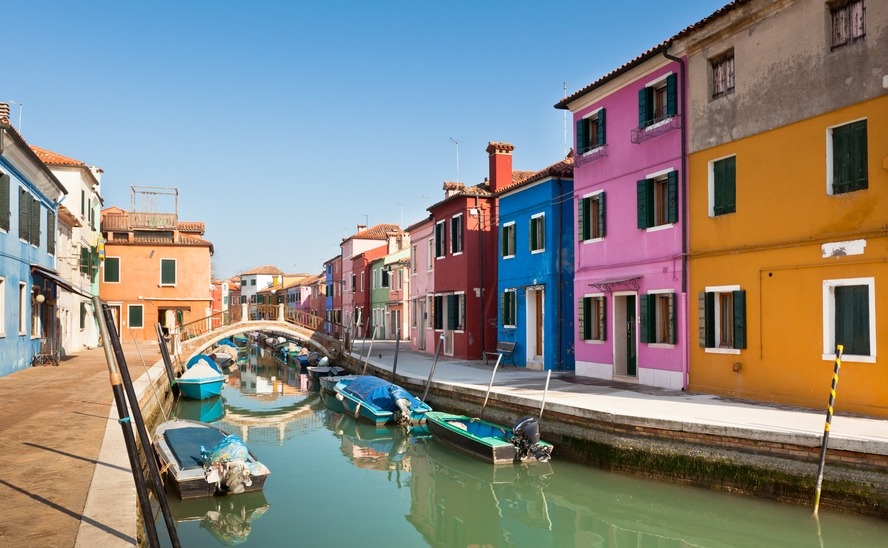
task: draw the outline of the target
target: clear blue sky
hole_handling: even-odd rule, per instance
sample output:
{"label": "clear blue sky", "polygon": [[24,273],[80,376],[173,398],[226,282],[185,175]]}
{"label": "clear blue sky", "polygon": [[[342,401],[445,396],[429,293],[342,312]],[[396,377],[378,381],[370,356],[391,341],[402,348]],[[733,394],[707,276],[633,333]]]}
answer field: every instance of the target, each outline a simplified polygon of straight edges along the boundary
{"label": "clear blue sky", "polygon": [[[224,278],[266,263],[288,272],[321,273],[324,261],[338,255],[340,241],[362,223],[411,224],[427,216],[426,208],[443,197],[442,182],[456,179],[475,185],[487,175],[486,143],[494,140],[514,144],[514,169],[537,170],[560,160],[565,152],[565,112],[552,108],[564,95],[576,91],[728,3],[724,0],[610,2],[601,0],[547,2],[523,0],[493,1],[184,1],[7,0],[2,3],[4,58],[0,100],[21,102],[21,131],[30,143],[102,168],[104,205],[130,208],[130,186],[177,187],[180,220],[206,222],[206,238],[215,243],[214,274]],[[19,106],[12,104],[11,122],[18,127]]]}

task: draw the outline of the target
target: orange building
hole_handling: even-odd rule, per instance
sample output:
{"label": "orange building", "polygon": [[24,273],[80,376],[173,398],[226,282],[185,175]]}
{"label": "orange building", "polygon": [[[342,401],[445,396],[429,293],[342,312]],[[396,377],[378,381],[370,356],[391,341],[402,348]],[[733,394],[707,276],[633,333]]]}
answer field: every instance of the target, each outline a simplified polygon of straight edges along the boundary
{"label": "orange building", "polygon": [[160,323],[165,333],[173,332],[176,328],[191,322],[208,318],[212,312],[212,299],[210,294],[212,243],[202,238],[204,231],[204,222],[179,222],[176,214],[128,212],[116,207],[102,210],[101,229],[105,243],[98,295],[111,307],[115,323],[122,340],[156,340],[155,324]]}

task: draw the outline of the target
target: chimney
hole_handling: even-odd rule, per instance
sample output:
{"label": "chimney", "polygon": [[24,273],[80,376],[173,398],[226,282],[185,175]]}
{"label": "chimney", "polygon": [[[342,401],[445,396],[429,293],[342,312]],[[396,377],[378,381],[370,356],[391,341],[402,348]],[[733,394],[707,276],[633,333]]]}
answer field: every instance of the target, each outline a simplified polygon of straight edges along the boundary
{"label": "chimney", "polygon": [[367,225],[362,224],[358,224],[357,227],[357,232],[360,232],[366,229],[367,227]]}
{"label": "chimney", "polygon": [[515,147],[509,143],[499,142],[489,142],[486,150],[489,155],[489,172],[490,176],[489,191],[496,192],[512,183],[512,153]]}
{"label": "chimney", "polygon": [[463,191],[465,187],[464,183],[458,182],[444,182],[443,188],[445,195],[445,199],[450,197],[458,193]]}

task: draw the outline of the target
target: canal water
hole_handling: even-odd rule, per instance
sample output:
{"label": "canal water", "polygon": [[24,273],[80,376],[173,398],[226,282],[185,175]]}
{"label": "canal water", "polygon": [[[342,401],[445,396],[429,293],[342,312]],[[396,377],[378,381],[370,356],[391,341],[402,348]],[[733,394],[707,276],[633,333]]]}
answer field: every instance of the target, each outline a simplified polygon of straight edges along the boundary
{"label": "canal water", "polygon": [[[558,459],[557,446],[551,463],[495,467],[455,452],[424,435],[406,435],[397,427],[378,428],[342,414],[335,398],[313,391],[305,374],[281,364],[264,351],[249,355],[232,375],[219,398],[203,402],[179,401],[174,415],[210,422],[241,437],[271,471],[263,492],[190,501],[169,497],[181,545],[189,548],[239,545],[262,547],[510,547],[652,547],[872,547],[888,545],[888,521],[822,510],[817,521],[809,508],[619,475]],[[156,525],[163,546],[171,545],[161,517]]]}

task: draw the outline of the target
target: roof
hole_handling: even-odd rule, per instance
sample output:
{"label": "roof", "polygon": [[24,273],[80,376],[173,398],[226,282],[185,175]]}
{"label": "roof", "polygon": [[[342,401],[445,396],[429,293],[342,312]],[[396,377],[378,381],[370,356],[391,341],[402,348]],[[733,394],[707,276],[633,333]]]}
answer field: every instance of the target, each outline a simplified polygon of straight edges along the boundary
{"label": "roof", "polygon": [[34,152],[46,165],[53,166],[86,167],[88,166],[83,162],[33,145],[29,145]]}
{"label": "roof", "polygon": [[284,275],[284,272],[278,268],[272,265],[263,265],[242,273],[238,275],[242,277],[249,275]]}
{"label": "roof", "polygon": [[566,158],[539,171],[529,176],[501,189],[495,195],[500,196],[505,193],[516,189],[545,179],[550,177],[569,178],[573,178],[574,156],[572,149]]}
{"label": "roof", "polygon": [[387,239],[388,235],[393,232],[401,233],[402,231],[399,225],[391,224],[378,224],[372,227],[364,229],[345,239],[358,239],[381,240]]}
{"label": "roof", "polygon": [[672,44],[676,40],[684,37],[750,1],[751,0],[734,0],[703,19],[687,27],[672,37],[649,49],[640,55],[576,92],[566,97],[553,106],[557,109],[569,110],[569,104],[644,62],[666,51]]}

